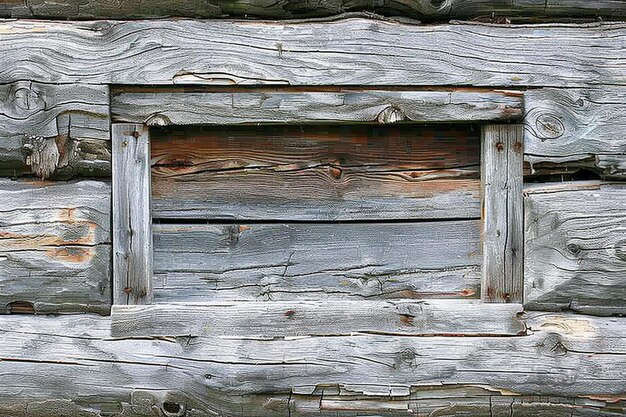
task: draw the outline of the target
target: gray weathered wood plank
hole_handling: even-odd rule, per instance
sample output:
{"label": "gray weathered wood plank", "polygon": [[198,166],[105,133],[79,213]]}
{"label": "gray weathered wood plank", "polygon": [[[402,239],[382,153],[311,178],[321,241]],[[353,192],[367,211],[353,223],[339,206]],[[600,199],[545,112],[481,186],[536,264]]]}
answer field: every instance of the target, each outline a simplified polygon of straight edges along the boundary
{"label": "gray weathered wood plank", "polygon": [[407,122],[464,122],[494,120],[519,120],[523,114],[523,93],[514,91],[467,90],[425,91],[345,90],[333,92],[319,92],[272,90],[267,89],[253,92],[213,92],[170,90],[161,91],[153,89],[135,92],[123,90],[112,95],[112,117],[114,121],[140,123],[160,126],[164,125],[215,124],[225,125],[236,124],[279,123],[283,124],[372,122],[376,123]]}
{"label": "gray weathered wood plank", "polygon": [[1,371],[0,410],[11,416],[88,415],[138,416],[157,415],[164,409],[176,414],[182,407],[188,415],[283,416],[290,412],[294,415],[349,416],[348,411],[398,417],[401,407],[420,417],[464,413],[473,415],[538,416],[603,416],[623,414],[626,358],[624,320],[620,318],[596,318],[570,314],[540,314],[524,318],[531,334],[521,337],[408,337],[372,335],[292,338],[265,340],[226,337],[130,338],[112,338],[110,319],[84,315],[53,317],[7,316],[0,324],[3,341],[0,345]]}
{"label": "gray weathered wood plank", "polygon": [[56,177],[71,177],[77,174],[93,176],[97,175],[110,176],[109,117],[109,98],[107,86],[74,84],[70,85],[58,85],[24,81],[19,81],[14,83],[0,85],[0,175],[16,175],[33,172],[37,176],[46,178],[52,175]]}
{"label": "gray weathered wood plank", "polygon": [[458,218],[478,218],[480,214],[479,178],[480,148],[479,132],[465,126],[428,128],[410,125],[397,126],[291,126],[247,127],[155,130],[151,136],[153,214],[155,218],[201,218],[235,220],[360,220]]}
{"label": "gray weathered wood plank", "polygon": [[524,241],[523,222],[523,125],[488,125],[483,127],[482,156],[483,224],[482,236],[483,240],[483,254],[481,296],[484,302],[521,302],[523,295],[523,245]]}
{"label": "gray weathered wood plank", "polygon": [[180,225],[154,225],[154,249],[155,297],[158,302],[195,302],[225,300],[267,300],[377,298],[475,297],[479,290],[481,256],[480,258],[479,220],[415,223],[284,224]]}
{"label": "gray weathered wood plank", "polygon": [[153,0],[148,3],[139,3],[129,0],[87,2],[83,0],[32,0],[28,1],[2,0],[0,4],[0,16],[15,18],[102,19],[137,19],[170,17],[215,18],[241,17],[248,18],[278,18],[282,19],[329,16],[344,12],[373,11],[394,16],[400,15],[425,20],[440,20],[473,18],[485,16],[489,17],[493,13],[510,18],[527,19],[544,19],[568,17],[581,18],[622,18],[626,16],[626,6],[622,0],[515,0],[450,0],[446,1],[416,0],[407,1],[389,0],[374,3],[363,0],[350,1],[342,0],[314,3],[303,0],[288,0],[281,2],[265,2],[261,0],[234,1],[230,0],[213,0],[209,2],[201,0]]}
{"label": "gray weathered wood plank", "polygon": [[[274,22],[170,20],[119,22],[82,22],[0,21],[1,84],[24,79],[57,83],[96,83],[136,85],[176,84],[317,85],[432,85],[492,86],[496,87],[521,86],[581,87],[593,84],[626,85],[626,50],[620,47],[626,42],[626,23],[521,25],[493,25],[473,23],[426,26],[354,18],[330,22]],[[91,59],[84,59],[87,50]]]}
{"label": "gray weathered wood plank", "polygon": [[626,313],[626,185],[592,182],[538,185],[526,188],[525,208],[526,245],[525,250],[525,304],[529,309],[548,310],[568,309],[589,314],[609,315]]}
{"label": "gray weathered wood plank", "polygon": [[117,337],[189,336],[229,336],[254,337],[271,339],[277,337],[347,335],[356,333],[419,336],[488,336],[510,336],[523,335],[527,332],[524,323],[519,316],[523,310],[520,304],[485,304],[478,301],[451,300],[410,301],[325,300],[321,301],[265,302],[226,302],[207,304],[169,304],[145,306],[114,306],[112,313],[112,336]]}
{"label": "gray weathered wood plank", "polygon": [[113,178],[113,293],[114,304],[150,304],[152,300],[152,222],[150,212],[150,154],[149,131],[145,126],[132,124],[112,124]]}
{"label": "gray weathered wood plank", "polygon": [[524,97],[526,107],[525,124],[525,159],[530,165],[531,172],[538,171],[540,175],[550,172],[550,167],[565,167],[571,172],[581,168],[593,171],[604,177],[613,178],[626,178],[626,134],[624,130],[626,123],[626,104],[623,99],[626,89],[618,86],[600,86],[592,89],[539,89],[525,92]]}
{"label": "gray weathered wood plank", "polygon": [[111,302],[110,192],[111,188],[108,182],[97,181],[59,182],[0,180],[0,314],[18,310],[20,305],[35,313],[94,312],[108,314]]}

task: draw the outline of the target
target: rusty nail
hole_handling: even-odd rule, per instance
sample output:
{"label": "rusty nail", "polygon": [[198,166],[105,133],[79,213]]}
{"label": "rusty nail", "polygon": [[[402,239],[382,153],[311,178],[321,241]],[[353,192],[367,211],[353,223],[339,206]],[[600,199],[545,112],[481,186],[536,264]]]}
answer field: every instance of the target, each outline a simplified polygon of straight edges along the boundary
{"label": "rusty nail", "polygon": [[132,293],[132,289],[131,287],[127,287],[123,289],[124,293],[128,294]]}
{"label": "rusty nail", "polygon": [[497,142],[496,145],[495,145],[498,151],[502,151],[504,148],[504,144],[501,142]]}
{"label": "rusty nail", "polygon": [[514,145],[514,149],[516,152],[520,152],[522,149],[522,143],[520,142],[516,142]]}
{"label": "rusty nail", "polygon": [[138,138],[140,137],[140,133],[136,131],[135,130],[132,134],[133,137],[137,139]]}

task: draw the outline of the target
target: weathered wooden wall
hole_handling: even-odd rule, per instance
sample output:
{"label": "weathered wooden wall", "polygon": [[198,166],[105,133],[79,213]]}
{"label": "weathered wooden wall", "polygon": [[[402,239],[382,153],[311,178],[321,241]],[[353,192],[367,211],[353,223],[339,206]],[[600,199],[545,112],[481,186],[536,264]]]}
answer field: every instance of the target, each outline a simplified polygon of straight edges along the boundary
{"label": "weathered wooden wall", "polygon": [[[109,416],[189,415],[288,416],[412,415],[417,416],[613,416],[626,414],[626,324],[625,195],[626,141],[623,97],[626,92],[626,23],[516,25],[453,23],[423,26],[400,19],[350,19],[310,22],[252,22],[191,20],[66,22],[7,20],[0,22],[0,176],[0,279],[0,313],[109,313],[111,301],[111,162],[110,121],[153,125],[156,169],[166,177],[177,174],[172,165],[193,175],[197,156],[182,150],[188,130],[167,125],[257,123],[263,121],[299,125],[300,118],[362,123],[515,120],[524,124],[525,193],[524,304],[486,305],[478,303],[480,264],[478,220],[459,212],[444,226],[439,219],[412,224],[341,224],[331,245],[313,246],[329,235],[326,224],[289,224],[252,224],[155,225],[155,301],[187,300],[184,305],[115,306],[113,315],[0,316],[0,414],[14,417],[62,415]],[[98,2],[37,0],[0,2],[0,16],[62,18],[188,16],[299,17],[362,10],[432,19],[502,16],[531,18],[625,16],[623,1],[458,1],[363,4],[358,2],[245,4],[228,2]],[[468,152],[436,168],[477,191],[476,164]],[[177,161],[161,160],[159,137],[180,149]],[[347,256],[366,241],[360,256],[385,265],[351,265]],[[326,151],[278,156],[305,164]],[[259,160],[244,145],[235,150],[248,163]],[[259,258],[259,241],[271,241],[274,246]],[[301,255],[314,246],[315,262],[303,263]],[[273,210],[287,219],[299,210]],[[426,258],[395,256],[419,250]],[[245,264],[251,255],[264,262]],[[157,198],[157,211],[169,212]]]}

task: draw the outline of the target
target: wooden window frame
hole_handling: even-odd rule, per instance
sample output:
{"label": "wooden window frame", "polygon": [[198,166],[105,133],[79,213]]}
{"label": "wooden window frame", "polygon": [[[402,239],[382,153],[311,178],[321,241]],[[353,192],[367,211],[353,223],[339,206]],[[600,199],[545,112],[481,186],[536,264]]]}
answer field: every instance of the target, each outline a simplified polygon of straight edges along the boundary
{"label": "wooden window frame", "polygon": [[[366,121],[385,124],[399,121],[449,123],[482,123],[481,137],[482,261],[481,301],[487,303],[521,303],[523,299],[523,124],[501,124],[521,119],[522,95],[490,91],[458,92],[425,90],[397,91],[380,90],[342,93],[327,92],[259,93],[173,92],[167,91],[132,92],[121,94],[111,102],[114,119],[111,131],[113,172],[113,305],[147,305],[153,302],[152,277],[152,239],[150,151],[150,127],[172,125],[232,125],[244,122],[293,124],[331,122],[347,124]],[[283,94],[280,100],[296,99],[291,108],[269,111],[259,108],[250,115],[254,108],[243,109],[240,116],[230,104],[224,110],[223,98],[219,94],[242,95],[237,98],[255,99],[244,95],[263,94],[265,99],[269,96]],[[334,94],[351,94],[358,108],[332,114],[334,103],[324,106],[324,102]],[[302,102],[318,104],[313,113],[297,106]],[[460,112],[455,99],[463,101],[466,107]],[[515,105],[509,104],[513,96]]]}

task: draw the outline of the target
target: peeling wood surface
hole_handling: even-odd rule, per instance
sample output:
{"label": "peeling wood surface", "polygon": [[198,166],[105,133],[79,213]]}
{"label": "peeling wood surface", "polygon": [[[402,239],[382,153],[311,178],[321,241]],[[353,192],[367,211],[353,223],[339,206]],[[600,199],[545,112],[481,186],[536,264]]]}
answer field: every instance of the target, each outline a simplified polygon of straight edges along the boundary
{"label": "peeling wood surface", "polygon": [[[0,21],[0,54],[3,64],[0,74],[0,84],[25,79],[42,82],[144,85],[171,84],[320,85],[387,85],[440,86],[461,85],[505,87],[511,86],[582,87],[593,84],[626,85],[626,50],[621,47],[626,41],[626,23],[519,25],[456,24],[452,25],[424,26],[368,19],[353,18],[330,22],[273,22],[168,20],[121,22],[84,22]],[[89,51],[89,59],[85,59],[85,51]]]}
{"label": "peeling wood surface", "polygon": [[463,122],[518,119],[522,117],[523,101],[521,92],[480,90],[416,91],[347,90],[334,92],[304,92],[266,89],[252,92],[209,92],[176,90],[172,91],[119,92],[112,96],[112,116],[115,121],[141,123],[158,126],[162,125],[217,124],[221,125],[263,123],[299,124],[306,123],[345,123],[366,122],[383,123],[398,122]]}
{"label": "peeling wood surface", "polygon": [[280,19],[332,16],[344,12],[373,12],[394,16],[406,16],[427,21],[484,17],[489,17],[494,13],[503,20],[505,16],[517,20],[533,19],[568,18],[622,18],[626,16],[626,6],[622,0],[515,0],[452,0],[444,1],[422,0],[401,1],[397,0],[387,0],[378,2],[337,0],[322,2],[312,2],[304,0],[288,0],[281,2],[266,2],[259,0],[234,1],[230,0],[154,0],[148,3],[138,3],[130,0],[108,1],[60,0],[2,0],[0,4],[0,17],[21,18],[88,19],[138,19],[172,17],[213,18],[226,18],[230,17]]}
{"label": "peeling wood surface", "polygon": [[458,300],[402,301],[370,301],[327,300],[321,301],[273,302],[227,302],[208,304],[174,304],[143,306],[115,306],[112,312],[112,336],[117,337],[187,336],[245,336],[269,339],[280,337],[346,335],[357,333],[417,336],[482,336],[486,335],[501,336],[513,336],[524,335],[526,331],[524,323],[519,317],[523,310],[521,305],[507,304],[491,305]]}
{"label": "peeling wood surface", "polygon": [[113,176],[113,304],[150,304],[153,298],[152,289],[152,221],[150,213],[150,154],[149,131],[145,126],[130,124],[112,124]]}
{"label": "peeling wood surface", "polygon": [[584,182],[553,186],[547,185],[530,187],[526,190],[525,207],[526,212],[525,287],[525,304],[528,309],[551,310],[567,309],[589,314],[609,315],[626,314],[626,186],[619,184]]}
{"label": "peeling wood surface", "polygon": [[482,246],[483,261],[482,267],[481,299],[486,302],[521,302],[523,298],[523,287],[524,283],[523,270],[524,225],[523,212],[523,125],[488,125],[483,127],[482,143],[481,180],[483,202],[482,211],[483,215]]}
{"label": "peeling wood surface", "polygon": [[0,85],[0,175],[14,176],[31,172],[44,179],[51,176],[67,178],[77,174],[93,176],[98,175],[110,176],[109,117],[109,103],[108,86],[82,85],[56,85],[25,81]]}
{"label": "peeling wood surface", "polygon": [[159,302],[173,302],[235,300],[287,300],[319,298],[345,299],[350,298],[386,298],[475,297],[479,292],[480,258],[479,220],[415,223],[284,224],[206,225],[154,225],[155,300]]}
{"label": "peeling wood surface", "polygon": [[156,415],[164,410],[172,414],[203,415],[266,416],[303,415],[346,416],[358,411],[396,417],[402,408],[418,416],[453,416],[463,412],[473,415],[520,416],[603,416],[624,414],[626,353],[622,319],[585,317],[571,314],[542,314],[524,317],[530,332],[526,337],[408,337],[371,335],[255,340],[240,337],[112,338],[110,319],[84,315],[52,317],[9,316],[0,322],[3,342],[0,346],[2,392],[0,396],[0,410],[12,416],[49,416],[51,411],[64,410],[66,415],[94,416],[101,414],[132,416]]}
{"label": "peeling wood surface", "polygon": [[108,313],[111,304],[110,287],[111,266],[110,227],[110,183],[100,181],[57,182],[25,181],[12,181],[0,178],[0,313],[17,311],[14,307],[21,305],[23,311],[28,312],[31,304],[33,313],[88,312]]}
{"label": "peeling wood surface", "polygon": [[375,126],[344,126],[244,127],[153,131],[152,140],[152,208],[154,217],[241,220],[358,220],[464,218],[480,217],[479,174],[479,133],[467,127],[447,127],[427,128],[408,125],[387,127]]}
{"label": "peeling wood surface", "polygon": [[530,164],[531,174],[539,170],[539,174],[549,172],[551,167],[567,168],[568,172],[574,172],[578,169],[586,169],[608,178],[626,178],[626,133],[623,128],[626,123],[626,105],[623,98],[626,94],[626,88],[615,86],[604,86],[591,89],[548,89],[530,90],[523,94],[526,106],[525,127],[525,158]]}

